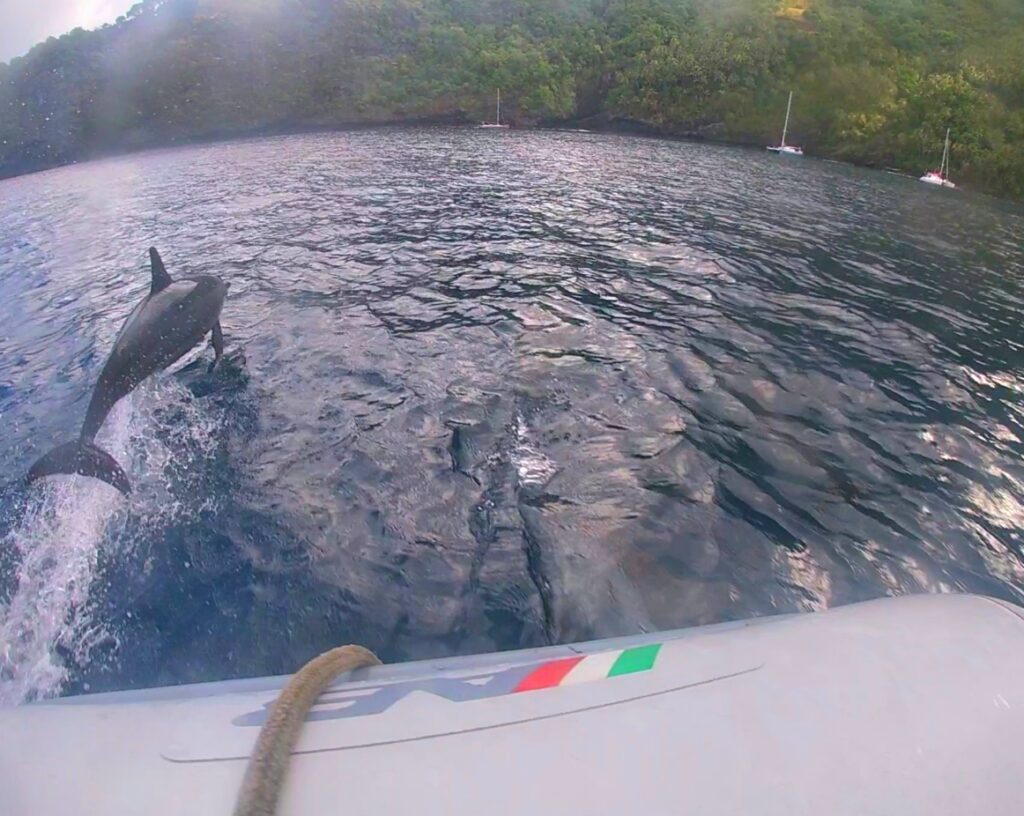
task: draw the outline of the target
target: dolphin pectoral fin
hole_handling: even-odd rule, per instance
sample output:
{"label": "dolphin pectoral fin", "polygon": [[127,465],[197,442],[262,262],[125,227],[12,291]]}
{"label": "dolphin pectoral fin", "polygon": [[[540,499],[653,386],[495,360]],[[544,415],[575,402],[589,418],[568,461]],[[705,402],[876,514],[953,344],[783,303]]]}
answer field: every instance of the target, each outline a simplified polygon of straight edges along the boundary
{"label": "dolphin pectoral fin", "polygon": [[151,295],[155,295],[171,284],[172,280],[167,271],[157,250],[152,246],[149,251],[152,272]]}
{"label": "dolphin pectoral fin", "polygon": [[215,357],[208,370],[210,373],[214,370],[222,358],[224,353],[224,340],[222,330],[218,320],[213,326],[211,338],[211,343],[215,352]]}
{"label": "dolphin pectoral fin", "polygon": [[131,485],[125,473],[112,456],[88,440],[83,439],[67,443],[52,450],[35,463],[29,471],[26,482],[31,483],[43,477],[59,474],[78,474],[99,479],[114,487],[127,497],[131,492]]}

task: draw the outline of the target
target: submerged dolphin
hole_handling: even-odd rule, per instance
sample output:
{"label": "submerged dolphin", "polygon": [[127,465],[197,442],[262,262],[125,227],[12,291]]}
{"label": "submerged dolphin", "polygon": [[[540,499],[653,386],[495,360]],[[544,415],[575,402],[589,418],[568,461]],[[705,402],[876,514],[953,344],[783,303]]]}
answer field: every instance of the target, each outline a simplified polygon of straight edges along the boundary
{"label": "submerged dolphin", "polygon": [[150,248],[152,284],[150,293],[131,313],[115,341],[92,395],[79,439],[51,450],[31,467],[27,479],[29,483],[46,476],[57,474],[78,474],[98,478],[110,484],[126,495],[131,492],[131,485],[124,471],[110,455],[94,444],[93,439],[113,406],[149,376],[179,360],[211,331],[215,357],[211,370],[223,355],[223,338],[219,318],[228,285],[212,275],[172,280],[155,248]]}

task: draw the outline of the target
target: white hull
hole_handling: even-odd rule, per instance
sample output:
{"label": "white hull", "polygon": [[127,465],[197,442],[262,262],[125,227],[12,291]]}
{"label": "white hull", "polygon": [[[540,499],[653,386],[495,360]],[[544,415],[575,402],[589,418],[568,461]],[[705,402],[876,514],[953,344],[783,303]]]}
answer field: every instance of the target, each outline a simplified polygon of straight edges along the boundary
{"label": "white hull", "polygon": [[939,175],[934,173],[928,173],[918,179],[922,182],[927,184],[949,188],[956,188],[955,183],[943,178]]}
{"label": "white hull", "polygon": [[803,148],[785,145],[781,145],[779,146],[769,146],[766,148],[768,151],[777,153],[781,155],[796,156],[804,156]]}
{"label": "white hull", "polygon": [[508,129],[510,125],[506,124],[484,123],[478,125],[479,128],[492,129]]}
{"label": "white hull", "polygon": [[[322,696],[301,733],[283,792],[280,816],[342,812],[399,816],[522,816],[526,814],[758,814],[762,816],[941,816],[1020,813],[1024,792],[1024,609],[976,596],[924,595],[868,602],[821,613],[773,617],[579,644],[376,667],[351,673]],[[0,711],[0,812],[5,816],[72,814],[84,816],[222,816],[231,812],[256,735],[285,677],[243,680],[67,698]]]}

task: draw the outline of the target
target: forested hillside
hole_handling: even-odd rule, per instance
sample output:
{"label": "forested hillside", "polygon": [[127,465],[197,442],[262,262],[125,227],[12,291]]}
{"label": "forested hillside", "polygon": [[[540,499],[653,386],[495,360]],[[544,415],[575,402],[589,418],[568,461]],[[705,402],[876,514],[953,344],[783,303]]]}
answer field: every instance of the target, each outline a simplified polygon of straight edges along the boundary
{"label": "forested hillside", "polygon": [[761,145],[777,139],[789,89],[796,93],[790,139],[815,154],[918,173],[937,165],[946,126],[953,128],[952,173],[958,181],[998,194],[1024,199],[1024,0],[586,0],[584,0],[144,0],[116,23],[93,32],[76,30],[0,67],[0,174],[14,174],[105,152],[232,134],[417,119],[474,121],[491,113],[495,88],[501,87],[506,116],[518,125],[581,121],[599,127],[631,127]]}

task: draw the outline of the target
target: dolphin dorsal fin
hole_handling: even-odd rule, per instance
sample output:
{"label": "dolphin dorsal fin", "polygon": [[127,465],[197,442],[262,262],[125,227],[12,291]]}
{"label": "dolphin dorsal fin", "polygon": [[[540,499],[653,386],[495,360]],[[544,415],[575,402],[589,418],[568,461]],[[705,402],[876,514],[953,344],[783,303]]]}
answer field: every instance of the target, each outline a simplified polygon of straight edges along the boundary
{"label": "dolphin dorsal fin", "polygon": [[155,295],[171,284],[172,280],[167,271],[158,252],[155,248],[151,247],[149,252],[151,263],[152,274],[151,295]]}

